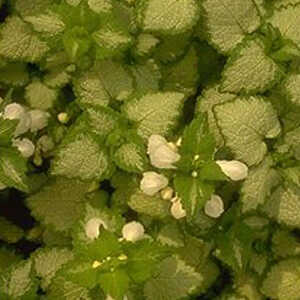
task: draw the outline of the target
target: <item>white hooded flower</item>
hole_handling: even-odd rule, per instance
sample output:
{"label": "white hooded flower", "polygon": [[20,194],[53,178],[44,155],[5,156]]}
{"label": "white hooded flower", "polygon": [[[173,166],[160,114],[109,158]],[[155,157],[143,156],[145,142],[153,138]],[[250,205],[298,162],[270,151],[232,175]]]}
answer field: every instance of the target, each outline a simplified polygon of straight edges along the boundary
{"label": "white hooded flower", "polygon": [[31,127],[30,125],[31,132],[35,132],[44,128],[48,125],[48,123],[49,113],[42,110],[36,109],[34,109],[29,112],[31,119]]}
{"label": "white hooded flower", "polygon": [[148,141],[148,153],[150,157],[151,164],[156,167],[159,168],[172,169],[177,168],[171,164],[177,162],[180,158],[180,156],[174,149],[167,141],[165,138],[159,135],[151,135]]}
{"label": "white hooded flower", "polygon": [[153,172],[149,171],[151,172],[144,172],[143,174],[143,178],[140,183],[140,189],[147,195],[152,196],[168,185],[168,179],[163,175]]}
{"label": "white hooded flower", "polygon": [[172,216],[176,219],[180,219],[185,217],[186,215],[186,211],[183,209],[182,204],[180,198],[176,198],[175,200],[171,201],[173,202],[171,208],[171,212]]}
{"label": "white hooded flower", "polygon": [[3,117],[4,119],[15,120],[19,120],[19,122],[16,128],[14,135],[17,136],[23,134],[29,130],[31,125],[31,119],[25,108],[21,105],[17,103],[11,103],[5,107]]}
{"label": "white hooded flower", "polygon": [[100,218],[92,218],[86,223],[85,228],[85,232],[88,238],[89,237],[90,239],[94,239],[98,238],[100,231],[99,232],[100,226],[103,226],[106,230],[107,228],[107,226],[105,222]]}
{"label": "white hooded flower", "polygon": [[212,195],[210,200],[206,202],[204,209],[205,214],[210,217],[213,218],[217,218],[221,216],[224,211],[224,204],[222,199],[220,196],[213,194],[215,195]]}
{"label": "white hooded flower", "polygon": [[219,160],[215,162],[220,166],[220,167],[224,174],[228,176],[231,179],[235,181],[237,181],[245,179],[248,175],[248,166],[243,163],[239,161],[235,160],[228,161],[226,160]]}
{"label": "white hooded flower", "polygon": [[133,221],[124,225],[122,229],[122,235],[124,239],[128,241],[135,242],[143,238],[144,236],[144,227],[141,223],[134,221]]}
{"label": "white hooded flower", "polygon": [[23,157],[28,158],[34,154],[35,150],[35,146],[28,138],[25,138],[21,139],[15,139],[13,142],[13,146],[17,147],[19,151]]}

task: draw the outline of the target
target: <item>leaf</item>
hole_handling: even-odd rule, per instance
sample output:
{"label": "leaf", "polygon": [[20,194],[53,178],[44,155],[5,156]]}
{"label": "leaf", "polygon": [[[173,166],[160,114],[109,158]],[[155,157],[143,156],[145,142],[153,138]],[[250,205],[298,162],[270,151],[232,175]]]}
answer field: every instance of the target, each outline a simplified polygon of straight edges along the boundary
{"label": "leaf", "polygon": [[298,213],[300,206],[300,189],[292,184],[290,184],[285,187],[279,186],[265,204],[262,210],[271,218],[275,219],[278,223],[287,225],[291,227],[300,228],[300,217]]}
{"label": "leaf", "polygon": [[132,121],[136,123],[138,134],[145,139],[154,134],[166,135],[170,134],[177,124],[177,120],[180,116],[184,100],[184,94],[173,92],[166,92],[164,93],[158,93],[148,94],[139,99],[134,99],[128,102],[123,106],[123,110],[126,116]]}
{"label": "leaf", "polygon": [[300,74],[290,74],[285,80],[282,85],[282,89],[284,94],[289,98],[291,102],[295,104],[300,106],[300,98],[299,94],[300,90],[299,88],[300,80]]}
{"label": "leaf", "polygon": [[284,140],[286,144],[290,146],[295,158],[299,160],[300,160],[300,151],[299,147],[300,143],[300,127],[299,127],[295,129],[291,131],[290,131],[284,136]]}
{"label": "leaf", "polygon": [[266,200],[271,194],[273,188],[277,186],[280,182],[280,178],[278,173],[272,167],[273,163],[271,159],[267,158],[257,166],[253,167],[249,172],[248,176],[244,182],[241,191],[242,196],[241,199],[242,205],[242,209],[243,213],[256,209],[260,205],[264,204]]}
{"label": "leaf", "polygon": [[218,146],[222,146],[224,143],[224,141],[217,124],[213,111],[214,105],[220,104],[234,100],[237,96],[229,93],[223,93],[219,92],[219,85],[216,84],[208,88],[203,91],[201,96],[197,100],[196,110],[196,114],[207,113],[209,129],[210,132],[213,133],[215,139]]}
{"label": "leaf", "polygon": [[222,73],[222,77],[221,92],[229,92],[237,94],[242,93],[251,94],[264,92],[271,87],[281,79],[283,73],[277,64],[265,54],[264,45],[259,39],[252,39],[244,42],[243,44],[239,45],[230,57]]}
{"label": "leaf", "polygon": [[279,10],[274,11],[273,15],[268,20],[273,26],[278,28],[284,38],[292,40],[296,45],[299,45],[300,41],[299,34],[299,18],[298,18],[300,10],[300,6],[298,5],[296,6],[288,6]]}
{"label": "leaf", "polygon": [[163,79],[164,83],[163,86],[163,90],[168,91],[175,91],[180,92],[184,94],[188,97],[193,95],[197,90],[199,83],[199,60],[196,49],[195,47],[191,46],[189,50],[185,56],[178,62],[167,67],[163,68],[164,74]]}
{"label": "leaf", "polygon": [[184,245],[184,238],[183,234],[180,230],[176,223],[169,223],[171,224],[164,225],[159,232],[157,239],[161,244],[173,247],[183,247]]}
{"label": "leaf", "polygon": [[55,281],[50,285],[49,292],[47,295],[47,299],[50,300],[55,300],[59,299],[64,300],[92,300],[92,298],[90,295],[89,290],[81,286],[70,281],[65,280],[63,277],[57,277],[53,280]]}
{"label": "leaf", "polygon": [[50,225],[60,232],[69,230],[80,217],[84,208],[84,204],[86,201],[85,195],[89,189],[89,185],[75,180],[71,180],[64,178],[52,178],[39,192],[30,196],[27,200],[27,204],[31,210],[32,215],[46,225]]}
{"label": "leaf", "polygon": [[32,263],[29,259],[28,261],[22,261],[14,265],[3,273],[0,277],[0,295],[1,299],[12,299],[16,300],[27,299],[35,299],[35,295],[37,290],[37,285],[34,279],[32,271]]}
{"label": "leaf", "polygon": [[26,65],[22,63],[9,63],[4,67],[0,69],[0,81],[7,85],[17,86],[24,86],[29,80],[29,76],[27,70]]}
{"label": "leaf", "polygon": [[34,0],[30,1],[24,0],[15,0],[15,7],[18,13],[23,17],[25,17],[29,15],[35,15],[45,11],[47,9],[52,5],[51,0]]}
{"label": "leaf", "polygon": [[233,49],[237,44],[241,42],[246,35],[255,31],[260,25],[260,18],[255,5],[252,0],[246,0],[242,2],[238,0],[205,0],[202,5],[204,10],[204,24],[208,37],[209,41],[221,51],[226,53]]}
{"label": "leaf", "polygon": [[5,23],[1,30],[2,39],[0,41],[0,55],[11,60],[20,60],[33,63],[39,61],[44,55],[48,51],[48,47],[45,42],[39,40],[37,36],[32,32],[27,24],[22,21],[19,17],[13,16],[14,17],[7,18]]}
{"label": "leaf", "polygon": [[154,196],[149,196],[145,194],[138,190],[136,192],[131,195],[128,204],[130,208],[141,214],[145,214],[155,218],[164,218],[170,215],[169,210],[169,203],[166,201],[160,198],[161,197],[156,195]]}
{"label": "leaf", "polygon": [[142,57],[150,55],[154,50],[157,45],[158,45],[159,41],[156,37],[150,34],[145,33],[141,33],[137,38],[137,42],[135,52],[137,56],[142,56]]}
{"label": "leaf", "polygon": [[146,32],[170,35],[174,35],[186,32],[189,30],[191,30],[198,20],[199,16],[198,6],[196,2],[192,0],[188,0],[180,2],[172,0],[163,1],[155,0],[144,0],[140,6],[141,6],[138,12],[138,20],[141,27]]}
{"label": "leaf", "polygon": [[278,0],[274,1],[274,4],[273,4],[275,8],[279,8],[286,7],[290,5],[295,5],[300,3],[300,1],[298,0]]}
{"label": "leaf", "polygon": [[188,154],[191,158],[195,158],[196,154],[198,156],[198,160],[205,161],[210,160],[213,158],[215,151],[215,142],[214,137],[210,134],[208,126],[207,115],[201,114],[194,118],[190,124],[185,128],[182,138],[182,144],[180,150],[181,154]]}
{"label": "leaf", "polygon": [[53,13],[49,12],[41,14],[28,16],[24,18],[24,22],[25,21],[29,23],[33,26],[34,31],[45,34],[47,34],[47,36],[51,37],[63,32],[65,28],[65,24],[60,20],[59,16]]}
{"label": "leaf", "polygon": [[14,137],[14,133],[18,123],[18,120],[14,120],[4,119],[0,117],[0,146],[7,146],[11,145],[13,137]]}
{"label": "leaf", "polygon": [[73,259],[73,255],[71,251],[66,248],[44,248],[37,251],[32,255],[32,259],[34,263],[34,268],[38,277],[42,279],[41,285],[44,290],[49,286],[56,273],[64,264]]}
{"label": "leaf", "polygon": [[57,151],[56,155],[52,161],[52,165],[51,174],[58,176],[64,176],[68,178],[78,178],[82,180],[100,180],[106,178],[109,173],[109,161],[104,146],[100,146],[90,134],[85,134],[81,133],[76,136],[76,139],[72,139],[63,143]]}
{"label": "leaf", "polygon": [[140,145],[133,143],[124,143],[114,154],[114,162],[115,162],[117,166],[126,171],[129,172],[139,173],[145,171],[145,169],[148,163],[146,151],[144,145]]}
{"label": "leaf", "polygon": [[154,92],[158,92],[160,88],[161,77],[161,73],[158,65],[153,62],[153,60],[149,59],[143,64],[137,64],[133,65],[130,69],[132,73],[135,80],[135,94],[138,98],[139,97],[151,92],[154,93]]}
{"label": "leaf", "polygon": [[262,286],[262,292],[268,297],[275,298],[279,300],[283,300],[287,299],[292,300],[297,300],[299,297],[299,284],[300,280],[299,271],[300,271],[299,266],[300,266],[298,258],[291,258],[289,259],[283,260],[278,263],[273,265],[270,270],[267,274]]}
{"label": "leaf", "polygon": [[299,166],[293,167],[292,167],[280,170],[283,172],[283,176],[284,176],[286,180],[289,180],[300,188],[300,167]]}
{"label": "leaf", "polygon": [[259,164],[263,159],[267,151],[267,146],[263,140],[265,138],[272,139],[279,135],[281,128],[275,112],[271,104],[267,102],[261,97],[252,97],[248,99],[238,98],[234,101],[219,105],[216,106],[214,110],[218,125],[225,139],[226,146],[230,147],[234,154],[236,159],[244,162],[249,166]]}
{"label": "leaf", "polygon": [[134,243],[129,243],[125,245],[125,253],[128,258],[126,266],[126,270],[129,276],[135,283],[140,284],[144,282],[150,278],[153,274],[156,268],[157,264],[161,262],[161,260],[169,256],[170,254],[170,249],[150,240],[141,240]]}
{"label": "leaf", "polygon": [[118,269],[113,272],[109,273],[107,273],[99,274],[99,279],[100,285],[104,292],[112,297],[116,300],[123,300],[124,294],[128,291],[130,279],[129,278],[125,271],[121,269]]}
{"label": "leaf", "polygon": [[200,274],[195,272],[193,268],[187,265],[181,260],[176,257],[169,257],[162,261],[158,268],[158,274],[153,278],[147,282],[144,288],[144,293],[147,300],[154,299],[159,300],[180,299],[186,297],[198,287],[201,286],[203,279]]}
{"label": "leaf", "polygon": [[56,66],[58,67],[51,68],[48,73],[44,76],[44,83],[49,87],[54,89],[57,88],[61,88],[63,87],[70,82],[71,78],[71,76],[64,66]]}
{"label": "leaf", "polygon": [[2,272],[14,264],[17,264],[22,259],[20,255],[15,253],[12,251],[5,248],[0,248],[0,273]]}
{"label": "leaf", "polygon": [[27,163],[26,159],[22,157],[18,151],[10,148],[1,148],[0,165],[0,181],[7,186],[15,188],[28,193],[28,186],[26,174],[27,168]]}
{"label": "leaf", "polygon": [[16,243],[24,237],[24,233],[23,229],[15,225],[3,217],[0,217],[0,240],[4,241],[7,243]]}
{"label": "leaf", "polygon": [[112,10],[113,6],[112,0],[88,0],[88,4],[90,9],[95,12],[99,14],[109,13]]}
{"label": "leaf", "polygon": [[25,97],[27,101],[31,108],[34,108],[43,110],[47,110],[53,107],[54,103],[58,96],[58,95],[57,91],[46,86],[45,84],[38,80],[34,80],[26,87],[25,92]]}
{"label": "leaf", "polygon": [[182,201],[184,209],[187,211],[188,218],[194,218],[204,206],[205,202],[210,199],[213,192],[213,186],[205,183],[194,177],[181,174],[177,174],[174,180],[175,189]]}
{"label": "leaf", "polygon": [[290,256],[296,256],[300,254],[300,244],[297,237],[292,233],[286,230],[278,230],[273,234],[272,239],[272,250],[275,256],[281,258],[286,258]]}

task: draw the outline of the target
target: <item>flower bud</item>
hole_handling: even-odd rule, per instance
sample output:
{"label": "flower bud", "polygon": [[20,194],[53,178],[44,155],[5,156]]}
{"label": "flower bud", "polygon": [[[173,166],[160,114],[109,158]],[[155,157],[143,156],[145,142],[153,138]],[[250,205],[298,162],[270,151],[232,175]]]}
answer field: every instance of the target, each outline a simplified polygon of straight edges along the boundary
{"label": "flower bud", "polygon": [[237,181],[245,179],[248,175],[248,166],[243,163],[239,161],[233,160],[229,161],[223,160],[219,160],[215,162],[220,166],[220,167],[224,174],[234,181]]}
{"label": "flower bud", "polygon": [[208,216],[212,218],[217,218],[221,216],[224,211],[224,205],[223,201],[221,197],[217,195],[212,195],[210,200],[206,202],[204,209],[205,214]]}
{"label": "flower bud", "polygon": [[48,125],[48,120],[49,116],[50,116],[48,112],[42,111],[44,110],[34,109],[36,110],[32,110],[29,112],[31,119],[31,132],[35,132],[44,128]]}
{"label": "flower bud", "polygon": [[25,108],[21,105],[17,103],[13,103],[8,105],[7,105],[4,110],[3,118],[5,119],[14,120],[19,120],[19,122],[16,128],[14,135],[16,137],[22,134],[23,134],[29,130],[31,125],[31,119]]}
{"label": "flower bud", "polygon": [[27,138],[22,138],[24,139],[15,139],[13,142],[13,146],[17,147],[19,151],[23,157],[28,158],[33,155],[35,151],[35,147],[33,143]]}
{"label": "flower bud", "polygon": [[99,231],[100,226],[103,226],[106,230],[107,228],[107,226],[105,222],[100,218],[92,218],[86,223],[85,228],[85,232],[88,238],[93,239],[91,240],[98,238],[100,232]]}
{"label": "flower bud", "polygon": [[159,135],[151,135],[148,141],[148,153],[150,157],[151,164],[156,167],[159,168],[172,169],[177,168],[171,164],[176,162],[180,159],[180,155],[174,150],[174,147],[171,147],[168,143],[165,138]]}
{"label": "flower bud", "polygon": [[150,196],[152,196],[168,185],[168,179],[163,175],[159,174],[155,172],[146,172],[144,173],[143,174],[143,179],[142,179],[140,184],[140,188],[143,192],[144,193]]}
{"label": "flower bud", "polygon": [[122,234],[124,239],[128,241],[135,242],[143,238],[144,234],[144,228],[142,224],[138,222],[134,221],[131,222],[126,224],[125,224],[122,229]]}
{"label": "flower bud", "polygon": [[62,112],[58,114],[57,117],[59,122],[63,124],[67,124],[70,119],[69,115],[65,112]]}
{"label": "flower bud", "polygon": [[172,216],[176,219],[180,219],[185,217],[186,215],[186,211],[183,209],[180,198],[177,198],[177,200],[173,202],[171,208],[171,212]]}
{"label": "flower bud", "polygon": [[174,192],[174,191],[171,187],[167,187],[163,189],[162,189],[160,193],[161,193],[161,198],[165,200],[171,200],[173,196]]}

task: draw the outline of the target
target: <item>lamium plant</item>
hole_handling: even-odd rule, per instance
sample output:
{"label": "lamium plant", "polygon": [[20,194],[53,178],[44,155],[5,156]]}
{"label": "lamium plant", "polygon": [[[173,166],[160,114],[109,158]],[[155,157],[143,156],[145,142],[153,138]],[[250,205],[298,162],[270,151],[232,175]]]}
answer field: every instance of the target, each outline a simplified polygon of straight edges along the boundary
{"label": "lamium plant", "polygon": [[217,300],[300,300],[300,9],[300,0],[0,0],[0,300],[178,300],[182,299]]}

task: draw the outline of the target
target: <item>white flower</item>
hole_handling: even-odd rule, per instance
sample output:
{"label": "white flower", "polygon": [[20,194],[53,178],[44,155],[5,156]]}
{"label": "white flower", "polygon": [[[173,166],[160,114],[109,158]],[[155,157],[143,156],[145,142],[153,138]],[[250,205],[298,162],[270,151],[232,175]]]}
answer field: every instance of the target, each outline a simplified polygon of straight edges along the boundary
{"label": "white flower", "polygon": [[174,199],[170,200],[173,202],[171,208],[171,212],[172,216],[176,219],[180,219],[185,217],[186,215],[186,211],[183,209],[180,198],[175,197],[177,198],[173,200]]}
{"label": "white flower", "polygon": [[88,238],[89,237],[90,239],[94,239],[98,238],[99,234],[99,230],[100,226],[103,226],[106,230],[107,228],[107,226],[105,222],[100,218],[92,218],[86,223],[85,228],[85,232]]}
{"label": "white flower", "polygon": [[143,178],[140,183],[140,189],[147,195],[152,196],[168,185],[168,179],[163,175],[153,172],[149,171],[151,172],[144,172],[143,174]]}
{"label": "white flower", "polygon": [[177,168],[171,164],[176,162],[180,159],[180,155],[174,151],[174,148],[168,144],[167,140],[163,137],[159,135],[151,135],[148,141],[148,153],[150,157],[151,164],[156,167],[159,168],[172,169]]}
{"label": "white flower", "polygon": [[243,163],[239,161],[233,160],[229,161],[223,160],[219,160],[215,162],[220,166],[220,167],[224,174],[228,176],[231,179],[235,181],[237,181],[245,179],[248,175],[248,166]]}
{"label": "white flower", "polygon": [[29,112],[31,119],[31,127],[30,125],[31,132],[35,132],[44,128],[48,125],[48,123],[49,113],[42,110],[36,109],[34,109]]}
{"label": "white flower", "polygon": [[13,103],[8,105],[7,105],[4,110],[3,118],[5,119],[14,120],[19,120],[19,122],[16,128],[14,135],[16,137],[22,134],[23,134],[29,130],[31,125],[31,119],[25,108],[21,105],[17,103]]}
{"label": "white flower", "polygon": [[224,211],[224,204],[222,199],[220,196],[213,194],[215,195],[212,195],[210,200],[206,202],[204,209],[205,214],[210,217],[215,218],[217,218],[221,216]]}
{"label": "white flower", "polygon": [[28,158],[34,154],[35,150],[35,146],[28,138],[25,138],[21,139],[17,139],[13,140],[13,146],[15,146],[20,152],[23,157]]}
{"label": "white flower", "polygon": [[134,221],[133,221],[124,225],[122,229],[122,234],[124,239],[128,241],[135,242],[143,238],[144,234],[144,228],[142,224],[138,222]]}

